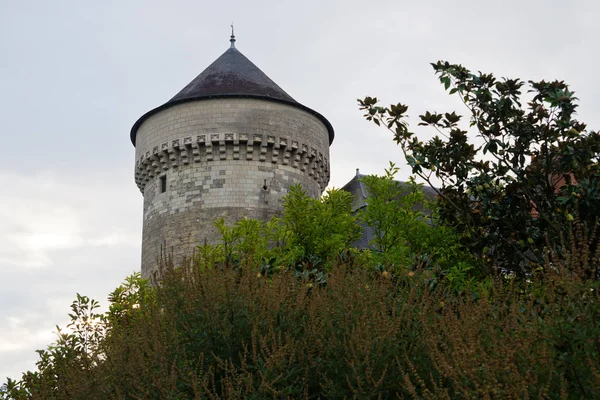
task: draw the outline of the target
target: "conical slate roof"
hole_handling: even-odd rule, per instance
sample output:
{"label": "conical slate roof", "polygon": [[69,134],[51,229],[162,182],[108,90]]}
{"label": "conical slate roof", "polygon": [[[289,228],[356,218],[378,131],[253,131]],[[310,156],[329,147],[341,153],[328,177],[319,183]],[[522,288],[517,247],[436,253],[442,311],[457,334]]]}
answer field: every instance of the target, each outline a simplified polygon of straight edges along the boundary
{"label": "conical slate roof", "polygon": [[266,97],[296,103],[296,101],[283,90],[239,51],[235,47],[231,47],[175,96],[169,102],[192,98],[200,98],[215,95],[248,95]]}
{"label": "conical slate roof", "polygon": [[131,132],[131,141],[135,146],[137,130],[146,119],[152,115],[171,106],[186,102],[226,97],[249,98],[255,98],[287,104],[304,110],[314,115],[322,121],[328,130],[330,145],[333,140],[334,134],[333,128],[327,119],[317,112],[297,102],[274,82],[238,50],[234,46],[235,39],[232,35],[232,43],[231,47],[170,100],[166,103],[144,114],[133,126]]}

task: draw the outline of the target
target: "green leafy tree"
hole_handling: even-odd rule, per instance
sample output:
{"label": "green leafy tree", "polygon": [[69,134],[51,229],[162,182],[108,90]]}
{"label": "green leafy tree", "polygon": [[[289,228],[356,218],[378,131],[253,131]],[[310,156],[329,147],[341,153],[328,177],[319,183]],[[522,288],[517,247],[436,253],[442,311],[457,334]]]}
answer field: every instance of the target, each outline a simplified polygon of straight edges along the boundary
{"label": "green leafy tree", "polygon": [[221,242],[216,246],[205,245],[198,248],[197,259],[202,265],[210,265],[216,262],[229,267],[237,267],[242,266],[255,268],[261,276],[268,277],[275,273],[285,270],[293,270],[296,276],[322,283],[326,281],[327,273],[338,258],[351,251],[352,243],[359,237],[360,228],[351,212],[352,198],[349,193],[337,190],[330,190],[323,197],[315,199],[309,196],[300,185],[293,185],[283,199],[283,212],[281,217],[274,217],[266,222],[249,219],[244,219],[232,225],[227,225],[222,219],[214,222],[221,236]]}
{"label": "green leafy tree", "polygon": [[156,301],[154,292],[147,279],[142,278],[140,272],[136,272],[126,278],[125,281],[109,294],[108,299],[110,304],[109,309],[106,315],[108,326],[114,327],[118,325],[125,325],[140,312],[140,308]]}
{"label": "green leafy tree", "polygon": [[[400,103],[386,107],[380,106],[377,99],[369,97],[358,101],[367,119],[392,131],[414,173],[433,187],[434,176],[441,184],[438,189],[440,219],[458,230],[473,253],[477,254],[491,266],[500,267],[520,273],[529,271],[532,265],[543,264],[543,249],[548,241],[555,244],[575,218],[590,234],[594,232],[600,212],[600,168],[598,163],[600,151],[600,134],[586,130],[586,125],[573,118],[577,107],[575,93],[562,81],[526,83],[518,79],[497,79],[491,74],[473,73],[462,66],[441,61],[432,65],[445,89],[462,100],[469,112],[469,128],[460,127],[462,117],[454,112],[441,113],[428,111],[420,116],[420,125],[432,128],[435,135],[432,139],[422,140],[409,129],[406,119],[407,106]],[[527,96],[522,93],[525,86],[529,88]],[[525,97],[528,101],[526,106],[521,105]],[[469,135],[473,130],[478,140]]]}
{"label": "green leafy tree", "polygon": [[340,253],[350,248],[352,244],[360,236],[360,228],[356,222],[356,218],[351,214],[352,202],[352,197],[350,193],[339,190],[329,190],[325,195],[318,199],[311,198],[299,185],[291,186],[289,193],[283,198],[284,204],[284,210],[282,218],[272,227],[275,231],[274,238],[283,245],[280,250],[297,260],[309,261],[317,263],[331,264]]}
{"label": "green leafy tree", "polygon": [[39,359],[36,364],[37,371],[24,373],[20,381],[8,380],[0,393],[5,399],[14,399],[45,398],[51,399],[72,398],[74,392],[79,391],[81,387],[88,386],[88,390],[92,390],[94,382],[91,378],[92,373],[102,362],[105,357],[103,344],[106,336],[107,320],[105,314],[97,311],[99,307],[98,302],[88,297],[77,294],[76,300],[72,303],[69,315],[71,321],[64,330],[57,326],[57,341],[44,350],[38,350]]}
{"label": "green leafy tree", "polygon": [[265,234],[265,222],[245,218],[231,226],[227,226],[222,218],[214,223],[221,236],[221,243],[217,246],[222,252],[225,258],[225,263],[229,266],[239,266],[240,264],[255,267],[259,267],[263,259],[268,257],[268,251],[267,238]]}
{"label": "green leafy tree", "polygon": [[383,176],[371,175],[361,178],[367,189],[367,206],[363,210],[360,217],[364,224],[373,230],[372,248],[374,261],[382,268],[393,272],[405,269],[431,269],[440,274],[431,276],[437,282],[441,278],[445,278],[453,289],[462,290],[475,280],[473,276],[475,260],[460,243],[460,238],[452,228],[442,225],[437,217],[437,207],[435,199],[427,199],[423,191],[423,184],[418,184],[411,176],[408,182],[400,182],[395,179],[399,169],[392,162]]}
{"label": "green leafy tree", "polygon": [[368,192],[368,196],[366,200],[367,206],[360,217],[365,224],[373,229],[374,237],[371,244],[378,253],[388,253],[396,249],[408,246],[413,248],[417,246],[416,239],[411,233],[424,223],[427,217],[421,210],[415,209],[419,206],[424,206],[425,199],[420,186],[411,178],[407,185],[394,180],[399,169],[391,162],[390,168],[385,170],[384,176],[369,175],[362,178]]}

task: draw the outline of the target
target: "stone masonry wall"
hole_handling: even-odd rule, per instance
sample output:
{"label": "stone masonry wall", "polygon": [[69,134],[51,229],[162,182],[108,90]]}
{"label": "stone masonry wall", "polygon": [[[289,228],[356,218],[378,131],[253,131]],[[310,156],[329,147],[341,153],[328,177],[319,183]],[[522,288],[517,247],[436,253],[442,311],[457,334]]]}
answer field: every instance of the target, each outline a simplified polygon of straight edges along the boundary
{"label": "stone masonry wall", "polygon": [[[292,184],[300,183],[311,196],[318,197],[329,182],[329,147],[327,130],[320,120],[308,112],[286,105],[253,99],[237,99],[233,98],[196,101],[171,107],[152,116],[142,124],[137,133],[136,146],[136,183],[144,195],[144,220],[142,246],[142,275],[147,278],[153,277],[161,251],[172,254],[176,263],[191,255],[196,245],[204,242],[215,243],[218,237],[212,222],[222,217],[230,224],[244,217],[266,219],[281,212],[281,198]],[[162,194],[161,177],[166,178],[166,191]]]}

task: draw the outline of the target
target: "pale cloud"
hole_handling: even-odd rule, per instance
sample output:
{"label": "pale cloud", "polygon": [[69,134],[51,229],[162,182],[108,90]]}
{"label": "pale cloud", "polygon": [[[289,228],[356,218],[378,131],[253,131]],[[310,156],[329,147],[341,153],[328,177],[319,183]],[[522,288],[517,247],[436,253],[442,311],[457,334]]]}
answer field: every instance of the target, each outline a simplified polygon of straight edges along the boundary
{"label": "pale cloud", "polygon": [[56,339],[55,333],[47,330],[30,330],[26,325],[26,321],[38,318],[40,317],[28,315],[20,317],[11,316],[4,318],[3,324],[4,328],[0,328],[0,354],[10,353],[29,349],[33,346],[51,342]]}
{"label": "pale cloud", "polygon": [[[123,207],[120,187],[100,186],[82,186],[78,179],[69,180],[68,176],[58,179],[57,174],[25,175],[7,171],[0,171],[0,181],[14,190],[0,192],[0,219],[4,222],[0,227],[0,269],[10,267],[40,268],[55,265],[56,261],[51,255],[52,251],[78,248],[86,246],[113,246],[118,243],[137,247],[139,240],[139,234],[136,230],[128,231],[118,218],[111,218],[110,207],[117,211]],[[97,220],[97,214],[102,214],[103,218]],[[112,180],[105,176],[106,181]],[[95,222],[96,226],[89,225]]]}

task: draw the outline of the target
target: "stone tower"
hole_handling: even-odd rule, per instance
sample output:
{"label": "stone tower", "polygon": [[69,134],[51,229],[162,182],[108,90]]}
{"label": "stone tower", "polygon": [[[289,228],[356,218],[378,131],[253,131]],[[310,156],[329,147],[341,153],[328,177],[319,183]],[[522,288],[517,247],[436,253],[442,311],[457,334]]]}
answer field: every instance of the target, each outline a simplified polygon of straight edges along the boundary
{"label": "stone tower", "polygon": [[334,136],[333,128],[326,118],[292,98],[235,48],[235,38],[232,33],[231,47],[168,102],[144,114],[131,128],[131,140],[136,149],[135,180],[144,197],[142,251],[142,276],[155,279],[160,252],[172,254],[176,264],[193,253],[195,246],[205,242],[214,243],[219,239],[213,221],[222,217],[230,224],[244,217],[264,219],[281,212],[281,199],[291,185],[300,183],[311,196],[318,197],[329,182],[329,148]]}

